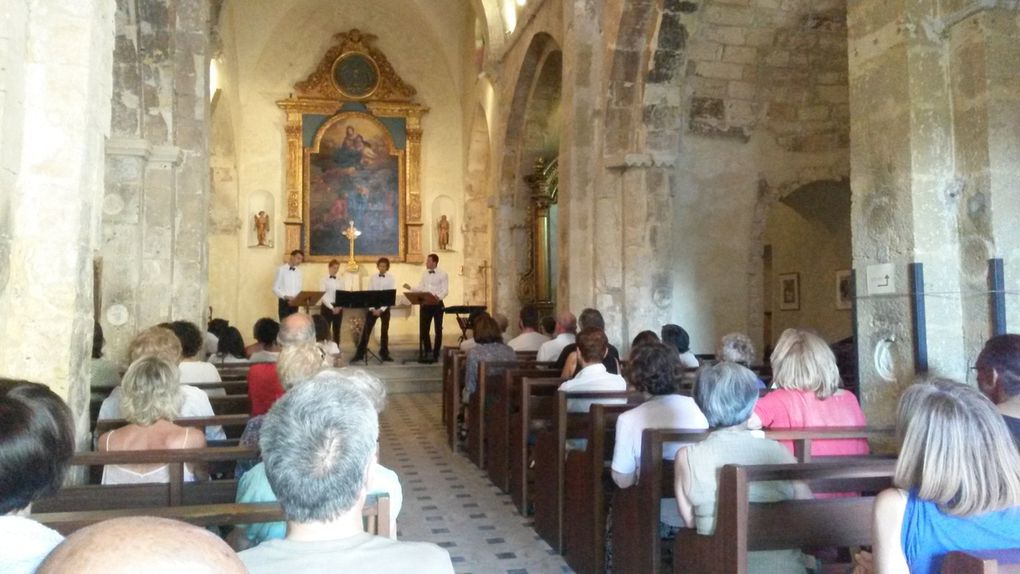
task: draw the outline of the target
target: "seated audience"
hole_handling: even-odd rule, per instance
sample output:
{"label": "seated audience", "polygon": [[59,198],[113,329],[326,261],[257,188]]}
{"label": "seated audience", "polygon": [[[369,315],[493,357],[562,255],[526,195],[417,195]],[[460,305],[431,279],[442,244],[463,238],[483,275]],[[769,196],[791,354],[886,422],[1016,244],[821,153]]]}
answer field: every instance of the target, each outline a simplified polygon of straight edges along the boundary
{"label": "seated audience", "polygon": [[518,326],[520,330],[520,334],[512,339],[507,344],[516,352],[537,352],[541,345],[550,340],[549,337],[539,332],[539,317],[537,308],[533,305],[528,304],[522,307],[519,314],[519,321]]}
{"label": "seated audience", "polygon": [[[478,345],[476,338],[477,336],[475,332],[476,328],[475,321],[482,316],[489,316],[486,312],[481,312],[471,316],[469,322],[473,336],[462,341],[459,346],[460,350],[466,352],[472,349]],[[494,313],[490,316],[496,322],[498,330],[500,334],[500,342],[505,342],[505,333],[508,327],[508,320],[505,315],[498,313]]]}
{"label": "seated audience", "polygon": [[[150,356],[135,361],[126,372],[121,385],[123,394],[120,407],[124,418],[130,424],[102,434],[97,440],[100,452],[205,448],[206,440],[202,432],[190,427],[182,427],[172,423],[178,415],[182,398],[177,367],[160,358]],[[169,483],[169,465],[151,465],[105,465],[101,484]],[[204,478],[204,470],[198,465],[185,464],[185,481],[194,481],[197,476]]]}
{"label": "seated audience", "polygon": [[661,342],[671,345],[677,349],[682,367],[690,369],[694,369],[699,368],[700,364],[696,356],[690,351],[690,338],[688,333],[680,326],[673,324],[667,324],[662,327],[661,332]]}
{"label": "seated audience", "polygon": [[[719,361],[726,361],[736,363],[749,368],[753,365],[756,357],[753,341],[746,335],[742,333],[728,333],[722,337],[716,350],[716,356]],[[764,390],[767,385],[758,377],[758,384],[759,390]]]}
{"label": "seated audience", "polygon": [[117,365],[103,356],[103,350],[105,346],[105,338],[100,324],[97,320],[94,324],[94,334],[90,367],[91,377],[89,386],[93,389],[111,389],[117,386],[120,381],[120,373]]}
{"label": "seated audience", "polygon": [[246,570],[240,558],[216,535],[202,528],[181,522],[162,518],[137,516],[117,518],[98,523],[76,531],[54,550],[38,570],[39,574],[134,574],[138,573],[243,574]]}
{"label": "seated audience", "polygon": [[629,356],[633,356],[636,348],[642,345],[661,342],[659,336],[654,331],[648,330],[644,330],[637,334],[632,341],[630,352]]}
{"label": "seated audience", "polygon": [[[562,378],[570,378],[576,376],[580,370],[576,352],[577,345],[572,343],[564,347],[556,361],[555,368],[560,369]],[[605,332],[605,323],[602,315],[597,309],[587,308],[582,311],[578,323],[580,329],[596,328]],[[619,374],[619,353],[615,346],[609,344],[607,353],[602,361],[608,372],[614,374]]]}
{"label": "seated audience", "polygon": [[[314,323],[311,316],[301,313],[293,313],[286,318],[276,330],[281,352],[289,347],[288,354],[313,357],[318,367],[307,375],[309,375],[326,366],[323,354],[316,344]],[[285,390],[281,383],[278,363],[274,362],[251,365],[247,374],[248,392],[251,405],[251,416],[255,417],[265,414],[276,400],[284,394]]]}
{"label": "seated audience", "polygon": [[[685,526],[696,529],[700,535],[714,534],[719,473],[723,466],[730,464],[751,465],[796,463],[794,457],[778,442],[760,437],[760,433],[748,430],[747,423],[758,397],[754,373],[742,366],[727,361],[700,369],[695,386],[694,399],[706,417],[712,432],[704,441],[679,449],[675,459],[675,488],[679,512]],[[748,573],[805,573],[799,550],[751,551],[748,556]],[[796,498],[810,498],[810,492],[804,487],[789,481],[750,482],[748,499],[752,502],[772,502]]]}
{"label": "seated audience", "polygon": [[[396,533],[396,520],[402,508],[402,488],[396,473],[374,461],[367,486],[369,494],[387,494],[390,500],[391,522],[391,531]],[[238,486],[237,503],[249,503],[276,502],[277,498],[269,484],[265,469],[265,464],[260,462],[241,477]],[[341,377],[345,384],[362,392],[372,403],[377,413],[381,413],[385,409],[386,399],[385,387],[378,378],[361,369],[343,368],[332,372]],[[266,540],[284,538],[286,534],[286,524],[282,522],[243,525],[245,539],[237,541],[242,548],[258,545]],[[304,367],[296,364],[288,367],[287,374],[310,370],[312,363],[307,363]],[[311,373],[301,378],[300,383],[313,377]],[[285,350],[281,355],[281,362],[287,358]],[[286,376],[285,381],[291,382]]]}
{"label": "seated audience", "polygon": [[974,551],[1020,547],[1020,455],[1003,420],[993,404],[972,387],[950,381],[939,380],[911,386],[900,400],[897,425],[902,444],[893,479],[895,487],[879,493],[874,506],[874,564],[879,572],[924,574],[941,572],[943,558],[953,550]]}
{"label": "seated audience", "polygon": [[214,364],[248,363],[248,360],[245,354],[244,342],[240,331],[234,327],[227,327],[218,338],[216,353],[209,360]]}
{"label": "seated audience", "polygon": [[993,337],[987,341],[976,362],[977,375],[979,388],[997,406],[1014,438],[1020,441],[1020,335],[1006,334]]}
{"label": "seated audience", "polygon": [[377,413],[370,399],[360,390],[346,382],[343,374],[327,371],[289,391],[267,415],[260,440],[267,477],[287,516],[287,533],[285,539],[269,540],[239,555],[251,573],[336,572],[371,571],[378,574],[415,572],[420,574],[453,573],[453,567],[448,552],[432,544],[401,542],[364,533],[362,512],[378,447],[379,429]]}
{"label": "seated audience", "polygon": [[[477,388],[479,373],[479,365],[483,362],[508,361],[516,361],[516,355],[512,348],[502,342],[502,335],[495,319],[487,314],[482,314],[475,319],[474,327],[476,346],[470,349],[466,354],[465,381],[462,397],[463,402],[467,402]],[[493,370],[492,374],[499,374]]]}
{"label": "seated audience", "polygon": [[[781,429],[812,427],[865,427],[868,423],[855,395],[840,388],[841,381],[832,351],[820,337],[809,332],[796,329],[787,329],[781,335],[772,354],[773,390],[757,402],[751,422],[752,428]],[[868,454],[869,448],[866,439],[812,440],[811,455],[816,456],[848,456]],[[794,449],[792,441],[782,441],[792,454]]]}
{"label": "seated audience", "polygon": [[271,318],[261,318],[254,324],[254,335],[256,342],[248,346],[245,350],[247,356],[251,362],[276,362],[280,350],[277,344],[277,336],[280,328],[280,324]]}
{"label": "seated audience", "polygon": [[[182,350],[182,359],[178,365],[181,384],[212,382],[220,382],[221,378],[217,369],[213,364],[204,360],[202,356],[203,346],[202,333],[196,325],[187,321],[175,321],[170,324],[170,328],[180,341]],[[218,392],[207,394],[214,395],[222,395],[226,393],[221,389],[213,389]]]}
{"label": "seated audience", "polygon": [[[155,356],[175,366],[180,362],[182,350],[179,339],[168,329],[159,326],[149,328],[135,337],[129,345],[128,353],[131,363],[145,356]],[[180,385],[182,400],[179,409],[179,417],[212,417],[214,413],[207,394],[200,389],[189,385]],[[102,402],[97,419],[104,420],[126,418],[122,412],[121,405],[123,391],[120,385]],[[206,440],[224,440],[226,436],[221,426],[205,427]]]}
{"label": "seated audience", "polygon": [[332,366],[338,365],[341,357],[341,350],[337,343],[330,338],[330,326],[328,320],[320,314],[312,315],[314,324],[316,345],[330,361]]}
{"label": "seated audience", "polygon": [[544,316],[540,322],[541,330],[540,332],[550,338],[555,337],[556,323],[556,319],[551,316]]}
{"label": "seated audience", "polygon": [[0,571],[9,574],[31,574],[50,551],[62,541],[62,536],[57,532],[29,518],[33,501],[56,491],[61,487],[74,451],[74,424],[70,410],[60,398],[45,386],[29,382],[0,379]]}
{"label": "seated audience", "polygon": [[207,357],[210,357],[218,352],[219,344],[219,340],[230,326],[227,320],[219,318],[215,318],[210,320],[207,326],[207,330],[204,334],[203,339],[203,346]]}
{"label": "seated audience", "polygon": [[562,351],[566,346],[574,343],[577,329],[577,321],[574,315],[568,311],[560,311],[557,315],[552,339],[542,344],[537,353],[536,360],[540,362],[549,362],[556,361]]}
{"label": "seated audience", "polygon": [[[575,377],[562,383],[558,390],[571,392],[594,391],[616,392],[627,390],[627,382],[622,376],[608,371],[603,361],[609,352],[609,345],[604,331],[593,325],[581,331],[576,337],[577,359],[580,370]],[[624,404],[624,399],[595,400],[591,399],[569,399],[568,404],[568,412],[588,412],[591,404],[597,403],[608,404]]]}

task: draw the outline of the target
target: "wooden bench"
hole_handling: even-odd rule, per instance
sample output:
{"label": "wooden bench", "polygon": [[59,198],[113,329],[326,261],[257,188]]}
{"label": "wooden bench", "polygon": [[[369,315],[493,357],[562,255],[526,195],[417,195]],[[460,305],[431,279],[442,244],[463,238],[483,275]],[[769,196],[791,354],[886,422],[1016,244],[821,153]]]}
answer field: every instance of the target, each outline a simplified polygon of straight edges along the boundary
{"label": "wooden bench", "polygon": [[941,573],[946,574],[1020,574],[1020,548],[995,550],[962,552],[953,552],[949,553],[943,563]]}
{"label": "wooden bench", "polygon": [[847,491],[876,492],[891,486],[896,460],[876,460],[864,462],[747,466],[726,465],[720,473],[715,532],[711,535],[700,535],[693,529],[682,529],[674,542],[674,573],[747,574],[749,552],[785,549],[814,549],[872,544],[872,517],[874,496],[780,501],[771,503],[753,503],[749,501],[748,488],[750,482],[784,480],[804,481],[813,491],[832,492]]}
{"label": "wooden bench", "polygon": [[443,389],[443,401],[447,415],[446,422],[447,440],[449,448],[455,452],[458,441],[458,420],[461,408],[461,390],[463,383],[466,359],[466,354],[458,350],[450,353],[450,366],[448,378],[444,378]]}
{"label": "wooden bench", "polygon": [[[240,414],[218,415],[210,417],[182,417],[174,420],[175,425],[196,428],[202,428],[210,426],[223,426],[228,437],[235,438],[239,437],[250,419],[249,414]],[[96,439],[104,433],[130,424],[126,419],[105,419],[96,422],[94,427],[95,431],[94,435]]]}
{"label": "wooden bench", "polygon": [[487,405],[485,413],[485,424],[482,430],[486,446],[486,468],[490,481],[502,491],[508,493],[510,489],[510,438],[511,416],[519,411],[519,389],[521,380],[526,377],[536,378],[547,377],[557,377],[558,373],[550,369],[540,367],[544,363],[536,363],[536,368],[515,368],[503,372],[502,381],[486,378],[486,392],[493,401]]}
{"label": "wooden bench", "polygon": [[531,498],[530,485],[534,479],[533,469],[530,468],[532,450],[529,441],[532,431],[541,426],[551,426],[555,414],[557,389],[563,381],[560,377],[546,378],[535,378],[525,377],[521,381],[517,399],[518,410],[511,419],[510,433],[510,492],[512,501],[522,516],[529,516],[531,512]]}
{"label": "wooden bench", "polygon": [[442,420],[444,425],[448,424],[449,420],[449,403],[447,396],[451,382],[452,360],[453,354],[459,351],[459,348],[454,346],[444,346],[441,350],[440,360],[442,367],[442,380],[443,384],[442,391]]}

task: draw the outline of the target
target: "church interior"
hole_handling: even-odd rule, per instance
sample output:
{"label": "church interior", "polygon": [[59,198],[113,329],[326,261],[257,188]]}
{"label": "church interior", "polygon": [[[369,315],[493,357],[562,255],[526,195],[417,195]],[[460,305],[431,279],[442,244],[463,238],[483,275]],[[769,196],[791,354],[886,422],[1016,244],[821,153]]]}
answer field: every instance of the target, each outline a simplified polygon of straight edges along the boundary
{"label": "church interior", "polygon": [[[746,333],[764,360],[786,328],[806,328],[845,352],[856,394],[871,426],[895,425],[898,398],[921,374],[976,384],[975,362],[986,339],[1020,323],[1020,3],[1013,0],[342,0],[5,0],[0,37],[0,376],[44,383],[72,407],[79,449],[90,444],[90,367],[95,322],[103,327],[106,355],[126,369],[129,343],[140,331],[165,321],[225,319],[250,342],[257,319],[278,316],[273,276],[297,248],[304,253],[302,290],[316,291],[336,259],[347,291],[366,289],[379,257],[386,256],[397,285],[417,283],[430,253],[450,278],[446,305],[484,306],[509,318],[513,337],[522,306],[535,306],[543,316],[595,307],[604,316],[606,339],[625,355],[637,333],[676,323],[689,332],[692,353],[711,356],[724,333]],[[450,464],[488,503],[483,521],[465,507],[446,520],[473,531],[458,547],[428,521],[432,488],[459,505],[437,470],[430,485],[405,481],[399,537],[445,543],[459,571],[558,572],[572,569],[467,461],[444,444],[435,395],[417,392],[394,402],[437,446],[383,436],[383,464]],[[418,342],[419,309],[402,298],[399,286],[389,334],[396,358],[411,357]],[[345,313],[341,349],[353,354],[361,318],[357,309]],[[445,315],[445,344],[456,345],[461,331],[454,315]],[[383,414],[383,431],[400,433],[402,416]],[[439,394],[439,367],[425,368],[436,385],[413,388]]]}

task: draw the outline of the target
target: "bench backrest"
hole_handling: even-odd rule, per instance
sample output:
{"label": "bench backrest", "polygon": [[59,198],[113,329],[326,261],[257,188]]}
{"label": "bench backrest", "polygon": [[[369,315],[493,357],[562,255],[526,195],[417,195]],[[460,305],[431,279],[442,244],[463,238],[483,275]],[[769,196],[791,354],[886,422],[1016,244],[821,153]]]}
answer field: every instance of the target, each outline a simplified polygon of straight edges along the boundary
{"label": "bench backrest", "polygon": [[950,552],[943,563],[941,573],[946,574],[1020,574],[1020,548],[994,550],[962,552]]}

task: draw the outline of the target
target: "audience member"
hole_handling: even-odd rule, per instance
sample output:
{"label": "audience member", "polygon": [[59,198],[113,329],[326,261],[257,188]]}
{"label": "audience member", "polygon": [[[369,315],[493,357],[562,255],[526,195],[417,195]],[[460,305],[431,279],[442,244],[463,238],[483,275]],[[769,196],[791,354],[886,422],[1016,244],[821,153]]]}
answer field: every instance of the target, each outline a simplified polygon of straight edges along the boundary
{"label": "audience member", "polygon": [[550,338],[555,337],[556,323],[556,319],[551,316],[543,316],[540,322],[541,329],[541,333],[545,335]]}
{"label": "audience member", "polygon": [[[99,452],[204,448],[207,444],[203,434],[192,428],[179,426],[173,423],[179,412],[182,400],[177,367],[153,355],[134,361],[125,374],[121,387],[124,393],[120,405],[123,416],[130,424],[107,432],[100,436],[97,442]],[[169,483],[169,465],[151,465],[105,465],[101,484]],[[184,471],[185,481],[193,481],[205,471],[198,465],[186,464]]]}
{"label": "audience member", "polygon": [[893,480],[895,487],[879,493],[874,506],[874,564],[879,572],[938,573],[946,554],[956,550],[973,551],[1020,547],[1020,455],[1000,414],[989,400],[971,387],[945,379],[911,386],[901,398],[897,425],[902,444]]}
{"label": "audience member", "polygon": [[644,330],[637,334],[632,341],[630,352],[630,356],[633,356],[636,348],[642,345],[661,342],[659,336],[654,331],[648,330]]}
{"label": "audience member", "polygon": [[536,360],[540,362],[551,362],[556,360],[565,346],[574,343],[577,329],[577,321],[574,315],[568,311],[560,311],[557,315],[552,339],[542,344],[538,350]]}
{"label": "audience member", "polygon": [[[591,326],[582,330],[576,337],[577,356],[580,370],[574,378],[566,381],[560,385],[559,390],[571,392],[594,391],[603,391],[607,392],[626,391],[627,383],[622,376],[608,371],[603,361],[608,353],[609,346],[604,330]],[[617,404],[624,403],[625,399],[598,400],[588,399],[570,399],[568,403],[568,412],[588,412],[592,403]]]}
{"label": "audience member", "polygon": [[[716,350],[716,356],[719,361],[726,361],[736,363],[749,368],[751,367],[755,360],[756,356],[753,342],[748,336],[742,333],[729,333],[721,337],[719,344]],[[766,389],[765,383],[758,377],[758,386],[760,391]]]}
{"label": "audience member", "polygon": [[316,345],[328,359],[329,358],[332,367],[340,363],[341,351],[339,345],[330,338],[330,322],[321,314],[312,316],[314,324]]}
{"label": "audience member", "polygon": [[9,574],[31,574],[50,551],[61,542],[62,536],[55,531],[29,518],[32,502],[59,489],[62,484],[74,451],[74,426],[71,411],[60,398],[45,386],[29,382],[0,379],[0,571]]}
{"label": "audience member", "polygon": [[483,316],[488,316],[488,313],[484,311],[473,312],[469,317],[467,321],[468,329],[472,331],[472,336],[464,339],[458,346],[461,351],[466,352],[475,347],[476,346],[475,335],[475,323],[477,319]]}
{"label": "audience member", "polygon": [[[775,441],[759,437],[746,427],[758,396],[754,373],[736,363],[722,362],[701,369],[695,382],[694,399],[706,417],[712,432],[704,441],[679,449],[675,459],[675,489],[679,513],[685,525],[703,535],[712,535],[715,529],[716,505],[719,472],[723,466],[731,464],[747,465],[796,463],[793,455]],[[805,573],[801,553],[796,550],[753,551],[748,554],[748,573]],[[810,498],[810,493],[804,487],[788,481],[750,482],[747,495],[751,502],[773,502],[795,498]]]}
{"label": "audience member", "polygon": [[[820,337],[809,332],[796,329],[787,329],[781,335],[772,354],[773,390],[757,402],[751,422],[753,428],[782,429],[809,427],[863,427],[868,424],[855,395],[840,388],[840,377],[832,351]],[[869,454],[868,442],[864,439],[812,440],[811,455],[816,456],[848,456]],[[793,441],[783,441],[784,445],[793,453]]]}
{"label": "audience member", "polygon": [[138,516],[115,518],[78,530],[59,545],[40,567],[39,574],[134,574],[142,572],[149,574],[244,574],[246,570],[239,557],[216,535],[202,528],[181,522],[162,518]]}
{"label": "audience member", "polygon": [[251,407],[251,415],[255,417],[266,413],[275,401],[284,394],[285,388],[281,385],[278,366],[276,362],[284,349],[288,347],[299,347],[303,349],[292,349],[290,353],[303,354],[319,358],[317,370],[326,366],[321,352],[316,345],[315,340],[316,335],[313,319],[308,315],[297,312],[287,316],[281,325],[274,329],[274,337],[278,338],[277,357],[273,362],[254,364],[250,367],[247,376],[248,390]]}
{"label": "audience member", "polygon": [[245,350],[243,338],[240,332],[237,328],[231,326],[226,328],[218,338],[217,349],[211,359],[211,363],[218,364],[245,363],[249,361],[245,354]]}
{"label": "audience member", "polygon": [[218,352],[219,344],[219,340],[230,326],[227,320],[220,318],[213,318],[208,322],[207,329],[203,336],[203,346],[207,357],[210,357]]}
{"label": "audience member", "polygon": [[976,362],[978,386],[985,395],[997,406],[1013,436],[1020,442],[1020,334],[1006,334],[993,337],[987,341]]}
{"label": "audience member", "polygon": [[276,362],[280,349],[277,343],[277,338],[281,324],[270,318],[261,318],[254,324],[254,335],[256,342],[246,348],[246,354],[251,362]]}
{"label": "audience member", "polygon": [[[171,330],[158,326],[147,329],[136,336],[131,342],[128,349],[129,361],[132,363],[143,357],[153,356],[161,359],[176,367],[180,361],[182,352],[180,341]],[[212,417],[214,413],[207,394],[200,389],[189,385],[179,385],[182,400],[179,409],[179,417]],[[97,419],[102,420],[126,418],[121,408],[123,397],[123,386],[117,386],[101,404]],[[221,426],[210,426],[205,428],[206,440],[224,440],[226,436]]]}
{"label": "audience member", "polygon": [[[217,369],[212,363],[203,360],[201,355],[203,348],[203,341],[202,334],[197,325],[187,321],[175,321],[170,324],[170,328],[180,341],[182,350],[182,359],[178,365],[181,383],[186,384],[212,382],[220,382],[221,378]],[[219,393],[208,393],[221,395],[225,394],[222,389],[216,389]]]}
{"label": "audience member", "polygon": [[671,345],[677,349],[682,368],[694,369],[698,368],[700,364],[696,356],[690,351],[690,338],[688,333],[680,326],[673,324],[667,324],[662,327],[661,332],[661,342]]}
{"label": "audience member", "polygon": [[[572,343],[563,348],[555,363],[555,368],[560,369],[562,378],[571,378],[577,376],[581,368],[576,355],[577,345]],[[605,331],[605,323],[602,315],[597,309],[587,308],[582,311],[578,322],[580,329],[595,328]],[[609,344],[607,353],[602,360],[608,372],[614,374],[619,374],[619,353],[615,346]]]}
{"label": "audience member", "polygon": [[[516,361],[516,355],[514,350],[502,342],[502,335],[495,319],[487,314],[482,314],[475,319],[474,328],[476,346],[468,351],[466,355],[465,382],[462,398],[465,403],[477,388],[479,373],[479,365],[483,362],[508,361]],[[500,374],[496,371],[490,372],[494,375]]]}
{"label": "audience member", "polygon": [[453,572],[449,554],[433,544],[401,542],[368,534],[363,531],[362,510],[367,494],[371,470],[376,459],[379,435],[378,417],[372,403],[360,390],[349,385],[341,374],[327,371],[289,391],[268,414],[260,441],[268,479],[286,514],[288,523],[286,539],[267,541],[239,555],[252,574],[265,573],[371,571],[380,574],[414,572],[421,574]]}
{"label": "audience member", "polygon": [[[396,520],[402,508],[402,488],[396,473],[375,461],[370,472],[367,486],[369,494],[387,494],[390,500],[391,520],[390,528],[392,532],[396,532]],[[271,487],[266,474],[264,463],[259,463],[241,477],[238,485],[237,503],[249,503],[276,502],[277,498]],[[382,382],[376,377],[361,369],[345,368],[330,372],[341,377],[346,385],[362,392],[370,401],[378,414],[384,410],[386,403],[386,390]],[[248,525],[243,527],[246,540],[240,541],[242,547],[254,546],[271,539],[283,539],[286,534],[286,524],[281,522]],[[301,382],[313,377],[309,376],[302,377]],[[293,368],[294,373],[301,369]],[[281,363],[286,359],[281,356]],[[256,435],[256,446],[259,439]],[[327,378],[332,375],[322,375]]]}
{"label": "audience member", "polygon": [[93,389],[111,389],[117,386],[120,381],[120,374],[117,365],[103,356],[103,350],[105,346],[105,339],[102,327],[97,320],[94,324],[94,336],[93,340],[90,367],[91,376],[90,381],[90,387]]}
{"label": "audience member", "polygon": [[541,345],[550,340],[549,337],[539,332],[540,327],[538,310],[535,306],[530,304],[522,307],[519,314],[519,320],[518,327],[521,333],[507,343],[515,352],[537,352]]}

